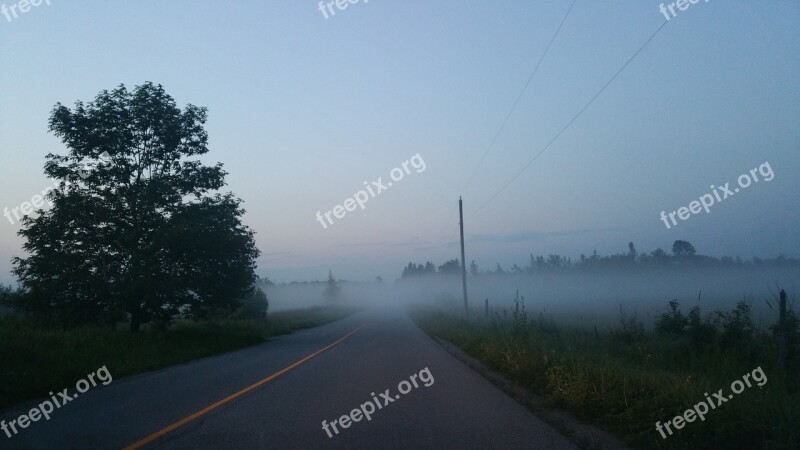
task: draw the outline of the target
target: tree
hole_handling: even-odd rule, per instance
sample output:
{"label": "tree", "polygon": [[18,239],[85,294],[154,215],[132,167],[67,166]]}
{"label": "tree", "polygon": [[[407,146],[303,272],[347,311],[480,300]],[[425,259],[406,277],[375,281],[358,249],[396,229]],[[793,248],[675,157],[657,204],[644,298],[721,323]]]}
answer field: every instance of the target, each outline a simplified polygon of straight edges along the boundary
{"label": "tree", "polygon": [[633,242],[629,242],[628,246],[629,250],[629,251],[628,255],[632,261],[636,261],[637,252],[636,250]]}
{"label": "tree", "polygon": [[662,313],[655,323],[655,330],[664,333],[683,334],[686,328],[689,324],[689,319],[683,315],[680,309],[680,305],[678,299],[669,301],[669,311],[666,313]]}
{"label": "tree", "polygon": [[340,300],[340,295],[341,291],[336,279],[332,276],[332,271],[329,271],[329,275],[324,293],[325,298],[327,301],[332,303]]}
{"label": "tree", "polygon": [[550,270],[558,271],[556,270],[562,270],[571,266],[571,261],[565,257],[558,255],[552,254],[548,256],[547,265]]}
{"label": "tree", "polygon": [[680,240],[676,240],[673,244],[672,248],[672,252],[674,256],[679,257],[687,257],[695,255],[696,251],[694,247],[689,242]]}
{"label": "tree", "polygon": [[439,266],[438,270],[440,274],[444,274],[457,275],[461,274],[461,265],[459,259],[452,259]]}
{"label": "tree", "polygon": [[659,263],[664,263],[664,262],[669,260],[669,256],[663,249],[659,248],[652,252],[652,259]]}
{"label": "tree", "polygon": [[241,201],[230,194],[215,193],[225,185],[223,165],[205,166],[195,157],[207,153],[206,109],[188,104],[182,111],[160,85],[146,83],[129,92],[123,84],[112,91],[102,90],[91,103],[77,102],[72,110],[58,103],[50,114],[49,129],[68,147],[68,155],[47,154],[44,172],[62,187],[47,194],[53,206],[49,211],[38,210],[38,218],[24,217],[20,231],[28,257],[14,259],[14,270],[26,293],[22,308],[50,322],[71,326],[104,321],[113,324],[129,317],[131,331],[137,331],[143,323],[154,320],[167,323],[182,309],[188,306],[197,318],[237,308],[241,300],[253,292],[255,260],[260,254],[254,243],[254,233],[241,223]]}
{"label": "tree", "polygon": [[410,262],[403,270],[402,275],[401,273],[401,278],[406,278],[420,275],[424,273],[424,266],[420,264],[420,265]]}

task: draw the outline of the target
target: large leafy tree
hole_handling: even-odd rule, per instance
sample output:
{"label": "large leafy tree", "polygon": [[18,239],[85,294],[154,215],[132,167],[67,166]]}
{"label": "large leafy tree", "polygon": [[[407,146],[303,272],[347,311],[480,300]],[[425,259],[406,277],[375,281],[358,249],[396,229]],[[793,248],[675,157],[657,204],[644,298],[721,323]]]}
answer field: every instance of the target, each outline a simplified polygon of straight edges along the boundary
{"label": "large leafy tree", "polygon": [[240,199],[216,192],[225,185],[222,165],[205,166],[195,157],[207,153],[206,109],[190,105],[181,110],[159,84],[146,83],[129,91],[123,85],[111,91],[101,91],[91,103],[77,102],[72,110],[58,103],[52,111],[48,127],[69,149],[68,155],[46,155],[45,174],[60,181],[61,188],[48,193],[53,208],[24,219],[20,234],[26,241],[27,257],[14,259],[15,271],[27,292],[21,306],[36,316],[59,324],[72,325],[101,321],[116,323],[129,317],[132,331],[137,331],[142,323],[155,320],[168,323],[180,309],[190,309],[196,318],[235,308],[250,293],[255,279],[255,261],[259,253],[254,243],[253,232],[241,223]]}

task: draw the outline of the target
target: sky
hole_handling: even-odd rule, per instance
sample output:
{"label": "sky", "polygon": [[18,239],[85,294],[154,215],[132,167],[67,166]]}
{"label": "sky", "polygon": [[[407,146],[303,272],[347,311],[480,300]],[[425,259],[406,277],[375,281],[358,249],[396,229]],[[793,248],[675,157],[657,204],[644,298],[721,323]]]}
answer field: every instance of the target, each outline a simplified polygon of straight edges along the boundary
{"label": "sky", "polygon": [[[575,258],[583,254],[624,252],[631,240],[640,251],[669,250],[676,239],[689,240],[701,254],[800,258],[800,183],[800,2],[699,1],[667,20],[655,0],[596,1],[577,0],[527,88],[527,82],[573,1],[363,1],[322,13],[319,1],[141,1],[49,0],[22,13],[13,0],[0,0],[0,7],[17,7],[0,21],[0,208],[14,209],[53,183],[42,172],[45,154],[68,152],[46,126],[54,104],[92,100],[100,91],[124,84],[130,89],[149,81],[163,86],[179,105],[207,106],[210,150],[203,161],[224,163],[229,189],[244,201],[244,222],[256,232],[258,275],[281,281],[324,279],[329,271],[348,280],[395,279],[406,263],[458,259],[458,198],[464,197],[466,261],[475,260],[482,269],[526,263],[530,254],[558,253]],[[661,220],[660,212],[674,212],[729,182],[731,191],[752,168],[761,180],[704,210]],[[0,282],[12,283],[11,257],[23,254],[18,225],[0,216]],[[320,220],[316,216],[332,210],[380,178],[383,185],[402,172],[402,177],[354,210]],[[668,22],[607,87],[602,89],[663,23]],[[544,152],[503,191],[498,192],[544,148]],[[517,106],[497,135],[517,98]]]}

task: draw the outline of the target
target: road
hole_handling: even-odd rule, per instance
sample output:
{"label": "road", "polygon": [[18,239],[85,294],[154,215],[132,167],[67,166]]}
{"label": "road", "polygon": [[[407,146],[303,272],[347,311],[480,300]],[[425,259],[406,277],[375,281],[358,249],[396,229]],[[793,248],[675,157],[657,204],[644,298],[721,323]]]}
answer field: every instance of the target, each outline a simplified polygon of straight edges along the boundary
{"label": "road", "polygon": [[[443,449],[496,448],[561,449],[576,448],[569,441],[472,370],[463,365],[417,327],[403,311],[388,307],[366,311],[327,325],[286,335],[261,345],[111,382],[108,386],[94,388],[54,412],[50,420],[34,422],[12,439],[0,434],[0,448],[81,448],[243,449],[286,448]],[[3,414],[6,420],[28,411],[37,401]],[[344,414],[352,415],[346,429],[340,422]],[[398,385],[404,380],[409,381],[400,387],[408,393],[400,395]],[[328,425],[328,433],[321,427],[324,419]],[[329,424],[336,419],[336,434]]]}

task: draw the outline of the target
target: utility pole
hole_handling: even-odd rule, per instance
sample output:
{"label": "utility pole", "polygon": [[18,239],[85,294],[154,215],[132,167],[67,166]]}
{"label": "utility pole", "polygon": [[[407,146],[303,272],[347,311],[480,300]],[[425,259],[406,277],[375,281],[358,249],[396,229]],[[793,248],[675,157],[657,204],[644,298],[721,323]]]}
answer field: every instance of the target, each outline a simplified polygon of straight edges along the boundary
{"label": "utility pole", "polygon": [[462,200],[459,196],[459,204],[460,232],[462,277],[463,291],[465,314],[467,315],[469,314],[467,293],[466,270],[465,254],[464,245],[464,237],[463,214],[463,209]]}

